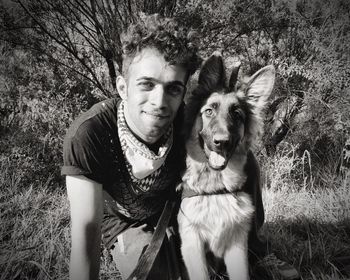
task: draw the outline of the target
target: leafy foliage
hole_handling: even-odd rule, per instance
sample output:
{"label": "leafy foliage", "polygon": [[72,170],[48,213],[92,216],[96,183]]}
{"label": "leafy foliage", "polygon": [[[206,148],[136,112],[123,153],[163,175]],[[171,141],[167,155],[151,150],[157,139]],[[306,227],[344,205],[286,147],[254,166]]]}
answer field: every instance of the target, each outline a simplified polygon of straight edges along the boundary
{"label": "leafy foliage", "polygon": [[313,160],[320,165],[337,162],[344,141],[349,135],[350,122],[348,109],[350,100],[349,84],[350,58],[348,49],[350,22],[350,2],[341,0],[333,1],[324,0],[304,1],[237,0],[231,1],[188,1],[185,7],[179,14],[185,22],[190,23],[192,17],[195,25],[201,30],[202,40],[202,54],[208,57],[214,50],[221,49],[228,59],[241,61],[243,70],[248,75],[268,64],[273,64],[277,70],[277,79],[266,122],[266,130],[264,145],[269,155],[273,154],[281,142],[299,145],[299,153],[303,154],[305,149],[310,152]]}
{"label": "leafy foliage", "polygon": [[[148,13],[158,12],[164,15],[176,17],[185,24],[198,30],[202,56],[206,57],[216,50],[221,50],[231,68],[233,62],[241,61],[243,73],[249,75],[267,64],[273,64],[278,72],[270,108],[266,115],[266,132],[259,157],[264,164],[266,183],[277,193],[282,185],[293,185],[295,190],[310,188],[331,188],[339,183],[336,172],[343,145],[350,133],[350,52],[350,2],[346,0],[296,0],[288,1],[260,0],[171,0],[116,1],[112,0],[68,1],[39,0],[29,1],[2,1],[0,9],[0,168],[4,171],[0,179],[1,187],[11,192],[0,197],[2,203],[12,196],[33,193],[40,197],[35,187],[48,186],[45,196],[64,186],[59,173],[61,164],[62,142],[67,128],[78,115],[100,99],[115,95],[114,80],[121,66],[120,32],[142,11]],[[48,276],[34,263],[36,270],[25,276],[29,279]],[[15,225],[7,225],[10,233]],[[15,269],[20,268],[21,263],[17,261]],[[43,264],[39,257],[34,262]],[[9,241],[7,232],[3,241]],[[61,263],[60,268],[66,265]]]}
{"label": "leafy foliage", "polygon": [[61,154],[63,137],[66,129],[76,116],[83,110],[91,106],[96,100],[91,93],[91,84],[76,74],[62,69],[40,57],[31,56],[26,50],[13,49],[3,44],[2,49],[4,53],[0,56],[1,64],[1,77],[3,81],[3,86],[0,90],[1,116],[1,124],[0,128],[1,136],[0,141],[1,159],[7,162],[14,172],[23,172],[21,185],[26,186],[31,183],[55,178],[55,182],[59,181],[59,167],[62,161]]}

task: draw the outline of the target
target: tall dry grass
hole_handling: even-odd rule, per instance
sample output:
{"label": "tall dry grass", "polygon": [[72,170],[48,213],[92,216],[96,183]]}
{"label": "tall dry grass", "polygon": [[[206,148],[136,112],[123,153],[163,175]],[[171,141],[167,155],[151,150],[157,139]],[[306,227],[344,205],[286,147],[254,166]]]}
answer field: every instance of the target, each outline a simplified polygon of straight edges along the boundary
{"label": "tall dry grass", "polygon": [[290,149],[281,151],[267,161],[263,162],[262,170],[264,181],[263,198],[265,207],[266,221],[263,232],[272,245],[272,250],[282,259],[294,264],[300,271],[303,279],[314,280],[333,279],[350,279],[350,177],[343,178],[334,174],[335,166],[325,166],[313,168],[310,155],[306,152],[301,156],[297,156],[293,147]]}
{"label": "tall dry grass", "polygon": [[52,191],[47,188],[47,184],[43,182],[39,185],[29,185],[25,188],[19,188],[17,183],[20,179],[20,172],[14,172],[9,170],[3,163],[0,168],[1,180],[0,202],[1,220],[0,237],[2,241],[0,251],[0,260],[1,280],[14,279],[63,279],[61,276],[67,275],[68,261],[69,219],[67,205],[64,192],[61,190]]}
{"label": "tall dry grass", "polygon": [[[0,280],[21,279],[45,279],[56,280],[68,279],[68,275],[70,247],[70,237],[69,206],[64,187],[54,190],[48,187],[48,182],[43,182],[38,185],[30,185],[25,188],[19,188],[20,175],[20,171],[9,170],[6,166],[3,161],[0,166],[0,239]],[[111,263],[108,254],[104,251],[102,252],[101,273],[101,279],[118,279],[119,273]]]}
{"label": "tall dry grass", "polygon": [[[350,279],[345,272],[350,253],[350,184],[348,180],[342,179],[328,172],[333,168],[324,168],[322,172],[315,173],[312,169],[312,163],[309,159],[297,156],[290,149],[278,152],[273,158],[260,157],[263,176],[263,195],[266,217],[266,222],[262,232],[271,244],[271,250],[282,259],[294,264],[300,271],[303,279],[308,280],[321,280]],[[64,186],[59,187],[53,190],[47,182],[20,188],[18,183],[22,176],[20,170],[11,170],[7,167],[6,160],[0,160],[0,167],[0,241],[0,280],[21,279],[68,279],[68,272],[70,235],[69,224],[69,211]],[[104,250],[102,257],[100,279],[118,279],[118,272]],[[324,177],[317,181],[315,177]],[[322,181],[322,186],[316,185]]]}

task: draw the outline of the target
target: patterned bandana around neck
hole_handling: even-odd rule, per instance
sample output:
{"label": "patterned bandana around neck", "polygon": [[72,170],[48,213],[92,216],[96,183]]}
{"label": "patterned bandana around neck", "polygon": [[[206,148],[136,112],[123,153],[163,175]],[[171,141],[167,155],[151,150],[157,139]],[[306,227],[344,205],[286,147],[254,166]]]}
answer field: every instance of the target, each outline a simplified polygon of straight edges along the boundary
{"label": "patterned bandana around neck", "polygon": [[130,130],[125,120],[124,109],[125,103],[126,102],[122,101],[118,109],[118,133],[123,153],[126,159],[131,166],[131,171],[133,176],[138,179],[142,179],[146,177],[159,169],[163,164],[172,146],[173,140],[173,129],[172,124],[169,128],[165,135],[161,137],[160,141],[161,141],[159,149],[157,154],[151,150],[143,143],[138,140],[133,134]]}

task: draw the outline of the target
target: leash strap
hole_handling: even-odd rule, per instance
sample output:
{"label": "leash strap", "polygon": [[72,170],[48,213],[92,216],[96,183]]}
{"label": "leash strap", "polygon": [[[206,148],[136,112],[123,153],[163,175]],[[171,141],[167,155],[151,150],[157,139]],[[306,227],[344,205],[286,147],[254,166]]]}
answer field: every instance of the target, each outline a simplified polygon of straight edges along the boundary
{"label": "leash strap", "polygon": [[146,280],[149,273],[152,267],[157,256],[163,241],[166,231],[169,222],[176,202],[167,200],[161,215],[159,219],[152,237],[151,241],[146,250],[142,255],[136,267],[127,280]]}

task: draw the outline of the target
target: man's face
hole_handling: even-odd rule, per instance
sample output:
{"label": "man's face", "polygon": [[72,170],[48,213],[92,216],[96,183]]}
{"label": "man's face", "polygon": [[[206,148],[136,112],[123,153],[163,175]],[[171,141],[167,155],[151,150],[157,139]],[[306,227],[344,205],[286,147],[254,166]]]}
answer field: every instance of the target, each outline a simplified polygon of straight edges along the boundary
{"label": "man's face", "polygon": [[122,77],[118,77],[117,84],[118,91],[126,103],[125,117],[129,127],[135,134],[145,142],[150,144],[154,143],[165,133],[175,117],[178,109],[182,102],[184,94],[187,74],[185,69],[177,65],[170,65],[164,58],[160,52],[153,48],[146,48],[136,55],[129,67],[127,81],[125,81]]}

